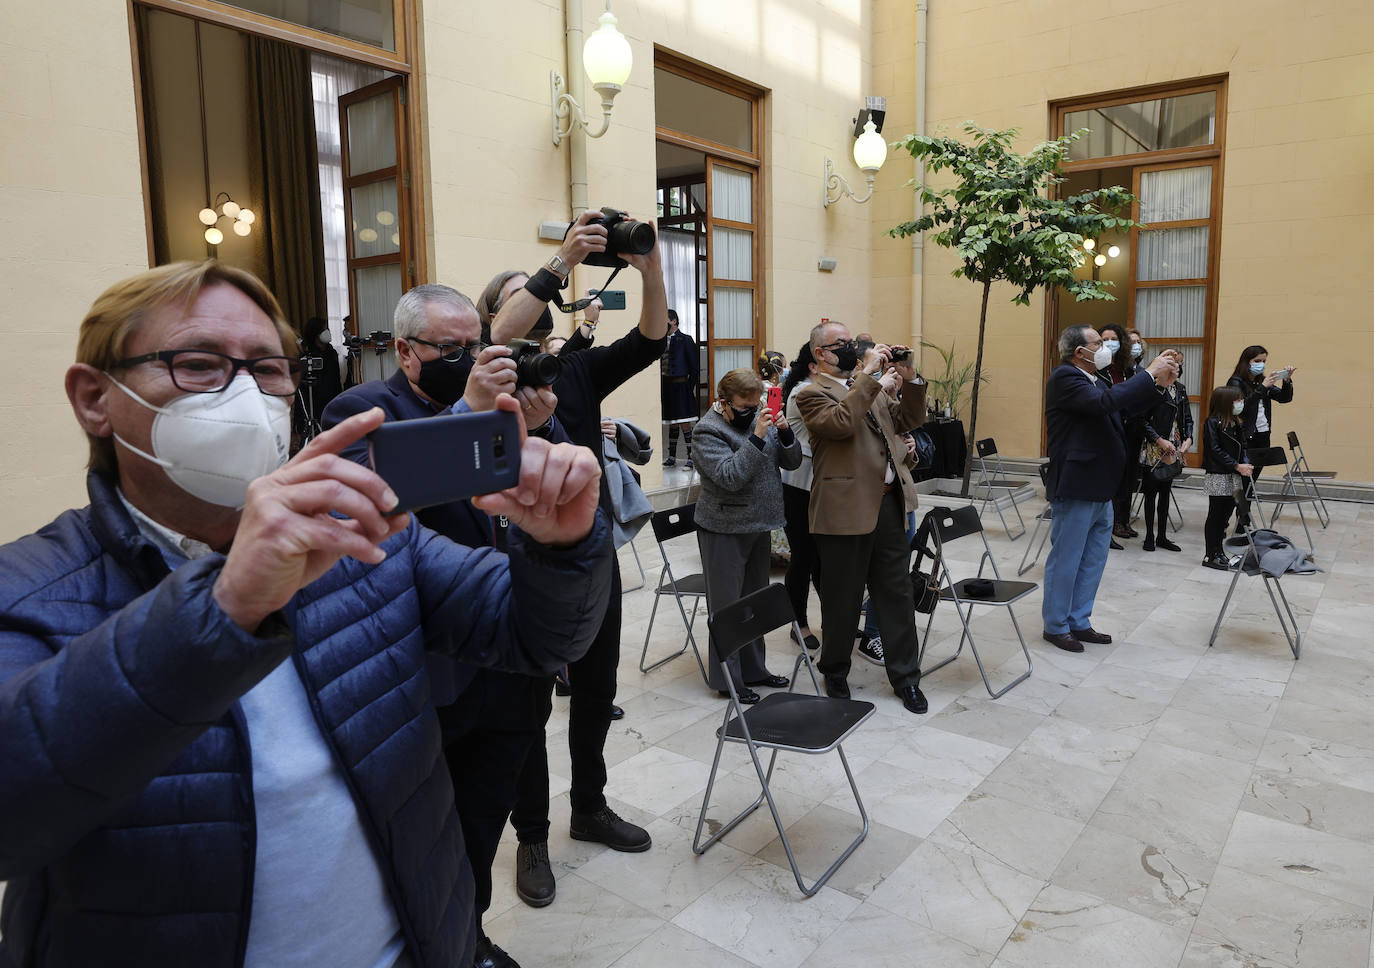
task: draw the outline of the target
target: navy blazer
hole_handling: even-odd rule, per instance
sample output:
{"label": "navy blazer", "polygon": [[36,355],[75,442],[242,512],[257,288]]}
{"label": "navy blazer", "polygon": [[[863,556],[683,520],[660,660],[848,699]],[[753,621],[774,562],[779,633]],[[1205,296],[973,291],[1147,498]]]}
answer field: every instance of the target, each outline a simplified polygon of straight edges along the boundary
{"label": "navy blazer", "polygon": [[1049,468],[1046,479],[1047,498],[1101,502],[1112,500],[1121,483],[1127,459],[1123,417],[1152,408],[1159,401],[1159,391],[1151,375],[1143,369],[1115,387],[1067,362],[1053,369],[1046,387],[1045,406],[1048,440]]}

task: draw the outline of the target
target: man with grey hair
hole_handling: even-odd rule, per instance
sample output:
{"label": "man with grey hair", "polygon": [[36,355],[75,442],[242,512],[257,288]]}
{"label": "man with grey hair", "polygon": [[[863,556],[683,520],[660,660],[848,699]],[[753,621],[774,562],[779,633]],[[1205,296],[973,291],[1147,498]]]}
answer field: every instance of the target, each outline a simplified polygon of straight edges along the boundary
{"label": "man with grey hair", "polygon": [[1091,618],[1096,593],[1106,563],[1113,518],[1112,503],[1129,456],[1126,452],[1123,416],[1147,410],[1157,402],[1159,393],[1177,378],[1180,355],[1168,350],[1130,378],[1114,387],[1097,375],[1111,363],[1112,355],[1092,326],[1070,326],[1061,332],[1057,344],[1062,363],[1051,372],[1045,395],[1048,444],[1047,498],[1052,504],[1051,552],[1046,560],[1042,608],[1043,638],[1064,651],[1083,652],[1083,643],[1110,644],[1111,636],[1092,629]]}
{"label": "man with grey hair", "polygon": [[[491,869],[505,823],[516,798],[519,770],[531,745],[542,738],[542,679],[464,665],[436,656],[427,660],[456,805],[475,882],[476,946],[474,968],[519,968],[515,961],[483,933],[482,918],[491,901]],[[321,420],[326,428],[373,407],[381,407],[388,420],[419,419],[443,414],[493,410],[498,393],[515,395],[530,433],[566,442],[551,416],[558,401],[549,388],[516,388],[516,369],[507,346],[481,346],[479,316],[469,297],[446,285],[426,284],[410,289],[397,303],[392,322],[399,368],[390,378],[355,386],[334,399]],[[415,515],[423,525],[459,543],[475,548],[496,546],[504,551],[505,531],[468,501],[457,501],[421,510]],[[364,440],[342,451],[342,456],[366,465],[369,461]]]}

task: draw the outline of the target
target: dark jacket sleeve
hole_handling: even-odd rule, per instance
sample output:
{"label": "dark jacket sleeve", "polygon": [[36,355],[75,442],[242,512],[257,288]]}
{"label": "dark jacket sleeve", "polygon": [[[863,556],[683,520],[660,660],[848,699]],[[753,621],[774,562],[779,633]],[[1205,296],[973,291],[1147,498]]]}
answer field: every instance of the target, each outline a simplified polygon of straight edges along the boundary
{"label": "dark jacket sleeve", "polygon": [[[6,601],[0,621],[0,881],[31,873],[68,851],[77,840],[102,824],[164,771],[173,760],[291,652],[293,641],[286,623],[278,617],[267,620],[255,636],[242,630],[223,613],[210,594],[224,558],[214,555],[183,565],[143,595],[53,653],[49,642],[24,618],[25,602]],[[83,606],[70,602],[61,606],[81,612]]]}
{"label": "dark jacket sleeve", "polygon": [[[321,425],[324,430],[328,430],[347,419],[383,403],[373,392],[377,387],[382,387],[382,393],[387,393],[381,381],[371,381],[347,390],[335,397],[325,409],[321,417]],[[364,438],[343,449],[339,454],[347,459],[364,466],[370,466],[368,451],[367,440]],[[394,415],[388,414],[388,420]]]}
{"label": "dark jacket sleeve", "polygon": [[598,401],[602,400],[636,374],[661,358],[667,339],[649,340],[636,328],[608,345],[588,349],[583,352],[588,378]]}
{"label": "dark jacket sleeve", "polygon": [[594,340],[583,335],[582,326],[578,325],[573,331],[572,335],[567,338],[560,352],[560,356],[582,351],[591,348]]}
{"label": "dark jacket sleeve", "polygon": [[1195,428],[1191,405],[1188,399],[1186,386],[1178,384],[1180,395],[1180,402],[1177,417],[1181,440],[1195,439]]}
{"label": "dark jacket sleeve", "polygon": [[774,429],[772,432],[777,441],[777,464],[781,469],[790,471],[799,468],[803,458],[801,444],[794,432],[789,429],[786,433],[788,443],[783,442],[783,434]]}
{"label": "dark jacket sleeve", "polygon": [[1053,388],[1057,405],[1066,411],[1090,414],[1102,414],[1119,411],[1129,414],[1137,413],[1158,403],[1158,390],[1152,377],[1147,371],[1141,370],[1129,379],[1109,388],[1104,388],[1096,381],[1082,379],[1056,370],[1057,386]]}
{"label": "dark jacket sleeve", "polygon": [[425,621],[426,647],[472,664],[532,675],[545,675],[583,656],[601,625],[610,593],[613,556],[609,518],[598,508],[590,535],[572,547],[557,550],[535,542],[513,525],[508,536],[508,554],[460,546],[427,529],[412,527],[407,530],[415,555],[415,584]]}
{"label": "dark jacket sleeve", "polygon": [[1209,418],[1204,425],[1204,460],[1209,472],[1217,473],[1234,472],[1239,461],[1228,449],[1228,443],[1217,420]]}

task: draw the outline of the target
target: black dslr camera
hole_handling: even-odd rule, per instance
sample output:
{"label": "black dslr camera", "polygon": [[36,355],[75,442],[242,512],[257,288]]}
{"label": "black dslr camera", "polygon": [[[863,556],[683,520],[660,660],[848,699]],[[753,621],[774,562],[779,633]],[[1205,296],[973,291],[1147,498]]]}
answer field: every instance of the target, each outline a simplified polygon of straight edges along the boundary
{"label": "black dslr camera", "polygon": [[561,371],[561,362],[558,357],[542,351],[541,344],[537,341],[522,339],[511,339],[507,344],[511,354],[511,359],[516,362],[517,388],[528,387],[537,388],[551,386],[556,380]]}
{"label": "black dslr camera", "polygon": [[641,255],[651,251],[657,239],[653,225],[628,219],[622,211],[607,206],[600,209],[601,215],[588,220],[587,224],[603,225],[607,231],[606,251],[589,253],[582,264],[620,269],[629,264],[619,256],[624,253]]}
{"label": "black dslr camera", "polygon": [[892,349],[889,362],[893,363],[904,363],[909,360],[911,353],[910,348],[904,348],[900,349]]}

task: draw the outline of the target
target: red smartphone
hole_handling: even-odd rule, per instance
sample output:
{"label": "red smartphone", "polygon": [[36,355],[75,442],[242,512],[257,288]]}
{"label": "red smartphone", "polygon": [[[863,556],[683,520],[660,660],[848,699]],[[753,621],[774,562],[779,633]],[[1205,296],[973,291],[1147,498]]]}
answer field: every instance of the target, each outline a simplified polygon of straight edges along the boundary
{"label": "red smartphone", "polygon": [[775,386],[768,386],[766,389],[766,406],[775,421],[776,420],[782,408],[782,391],[781,387]]}

